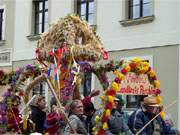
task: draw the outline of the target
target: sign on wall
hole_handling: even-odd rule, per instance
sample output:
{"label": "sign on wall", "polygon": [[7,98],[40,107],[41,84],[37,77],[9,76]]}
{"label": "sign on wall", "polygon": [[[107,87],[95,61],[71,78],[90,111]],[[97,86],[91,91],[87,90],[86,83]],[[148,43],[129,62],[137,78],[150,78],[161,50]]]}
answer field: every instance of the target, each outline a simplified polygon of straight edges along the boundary
{"label": "sign on wall", "polygon": [[12,56],[11,58],[12,54],[12,49],[7,49],[5,50],[0,50],[0,66],[11,66],[12,64]]}

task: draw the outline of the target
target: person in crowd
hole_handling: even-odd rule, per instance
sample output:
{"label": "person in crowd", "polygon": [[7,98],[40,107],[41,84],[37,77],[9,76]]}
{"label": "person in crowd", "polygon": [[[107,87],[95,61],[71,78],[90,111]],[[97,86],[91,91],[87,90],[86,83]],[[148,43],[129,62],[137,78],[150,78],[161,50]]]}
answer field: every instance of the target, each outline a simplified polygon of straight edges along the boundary
{"label": "person in crowd", "polygon": [[159,114],[160,111],[161,113],[161,107],[156,96],[148,96],[146,97],[145,97],[140,108],[134,112],[132,114],[129,118],[128,124],[132,132],[135,134],[139,131],[151,120],[157,115],[159,115],[150,123],[149,122],[148,126],[143,129],[139,134],[140,135],[177,135],[178,133],[178,131],[173,128],[169,125],[166,124],[163,120]]}
{"label": "person in crowd", "polygon": [[70,108],[69,116],[69,121],[71,125],[71,128],[67,123],[67,126],[66,126],[64,134],[67,135],[74,135],[72,134],[79,135],[88,135],[86,126],[83,112],[83,105],[81,100],[76,99],[75,101],[74,99],[70,105],[70,106],[69,110]]}
{"label": "person in crowd", "polygon": [[111,109],[111,114],[109,119],[108,122],[108,129],[106,134],[111,135],[120,135],[118,134],[132,135],[131,131],[128,126],[124,119],[123,114],[125,113],[122,110],[123,105],[124,107],[124,100],[123,100],[121,95],[116,95],[115,99],[114,100],[114,105],[112,111]]}
{"label": "person in crowd", "polygon": [[87,130],[89,134],[92,134],[92,130],[95,125],[95,118],[100,112],[100,111],[95,109],[93,102],[92,104],[91,98],[99,95],[100,91],[101,90],[93,90],[89,95],[85,97],[82,101],[84,108],[84,114],[87,118],[86,117],[86,122]]}
{"label": "person in crowd", "polygon": [[51,103],[50,107],[51,105],[51,112],[47,115],[44,125],[45,129],[45,133],[48,133],[50,135],[60,135],[62,134],[65,127],[65,121],[64,116],[61,112],[61,109],[65,109],[63,108],[59,109],[57,105],[57,102],[55,98],[53,97],[51,100],[50,104]]}
{"label": "person in crowd", "polygon": [[33,121],[35,125],[35,132],[42,133],[44,133],[44,129],[43,127],[46,116],[46,112],[43,111],[44,108],[45,110],[46,104],[45,99],[44,97],[40,95],[36,95],[33,101],[32,102],[30,107],[31,107],[32,122]]}

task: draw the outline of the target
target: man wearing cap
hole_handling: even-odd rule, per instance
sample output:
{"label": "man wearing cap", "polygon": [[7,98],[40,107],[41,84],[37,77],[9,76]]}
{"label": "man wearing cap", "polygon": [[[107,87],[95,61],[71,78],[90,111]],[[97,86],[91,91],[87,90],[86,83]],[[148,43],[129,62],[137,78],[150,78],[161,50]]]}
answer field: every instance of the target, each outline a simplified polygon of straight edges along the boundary
{"label": "man wearing cap", "polygon": [[[132,114],[129,118],[128,124],[132,132],[135,134],[140,130],[151,120],[161,111],[161,106],[156,96],[147,96],[149,97],[145,97],[142,103],[141,108],[140,108],[134,112]],[[178,133],[178,131],[173,128],[169,125],[166,124],[163,120],[159,114],[144,130],[141,131],[139,135],[177,135]]]}
{"label": "man wearing cap", "polygon": [[131,131],[130,130],[125,121],[124,116],[123,118],[124,112],[123,113],[122,108],[124,105],[124,101],[121,96],[122,95],[116,95],[116,96],[114,100],[114,106],[111,112],[111,113],[108,123],[108,130],[106,134],[111,135],[117,135],[121,134],[128,135],[132,135]]}

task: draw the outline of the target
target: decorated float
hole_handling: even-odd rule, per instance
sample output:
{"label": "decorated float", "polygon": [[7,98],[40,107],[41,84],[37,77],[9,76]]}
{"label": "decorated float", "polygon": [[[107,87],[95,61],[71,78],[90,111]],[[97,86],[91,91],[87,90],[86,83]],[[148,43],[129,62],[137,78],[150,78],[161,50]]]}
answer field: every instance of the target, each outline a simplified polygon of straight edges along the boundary
{"label": "decorated float", "polygon": [[[114,97],[117,93],[131,95],[156,95],[161,104],[160,91],[160,82],[158,81],[154,71],[147,62],[144,62],[137,57],[130,61],[110,61],[105,64],[99,64],[99,60],[108,60],[108,54],[103,47],[100,39],[97,35],[93,28],[90,27],[88,23],[82,20],[78,17],[74,15],[69,15],[64,18],[62,18],[50,26],[49,30],[42,34],[37,46],[36,52],[36,59],[39,64],[37,65],[28,65],[7,74],[0,70],[0,84],[9,86],[4,95],[0,105],[0,113],[1,117],[0,122],[1,128],[0,132],[4,133],[9,130],[15,132],[21,133],[21,134],[29,129],[28,118],[28,107],[26,107],[32,99],[30,92],[35,85],[43,81],[47,82],[53,96],[56,98],[59,108],[66,105],[74,99],[80,99],[80,86],[83,81],[84,73],[94,73],[97,77],[102,85],[102,89],[104,90],[102,97],[101,95],[102,103],[100,108],[101,112],[101,115],[95,118],[97,123],[94,132],[97,135],[105,135],[107,127],[107,122],[109,118],[114,101]],[[23,111],[23,117],[19,117],[18,102],[19,99],[14,97],[21,97],[25,105],[25,109]],[[113,72],[116,77],[112,82],[109,82],[107,74],[109,72]],[[66,113],[62,109],[61,113],[65,116],[65,121],[71,126],[68,120]],[[27,83],[28,79],[32,82]],[[9,112],[6,115],[5,111]]]}

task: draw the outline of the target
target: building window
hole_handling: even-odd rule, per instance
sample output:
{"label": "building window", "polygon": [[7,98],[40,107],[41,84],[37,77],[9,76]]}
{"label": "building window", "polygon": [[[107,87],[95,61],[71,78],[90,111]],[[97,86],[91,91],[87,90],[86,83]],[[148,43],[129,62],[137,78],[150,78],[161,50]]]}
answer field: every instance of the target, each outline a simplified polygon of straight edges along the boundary
{"label": "building window", "polygon": [[3,40],[4,34],[3,35],[4,31],[3,32],[4,24],[4,9],[2,9],[4,8],[0,9],[0,40]]}
{"label": "building window", "polygon": [[149,16],[151,15],[151,11],[150,6],[151,8],[151,3],[150,1],[152,0],[130,0],[128,1],[129,13],[129,18],[127,19],[134,19],[144,17]]}
{"label": "building window", "polygon": [[86,20],[88,22],[89,22],[90,25],[93,25],[94,23],[94,0],[77,0],[76,6],[77,4],[77,9],[76,13],[79,15],[81,19]]}
{"label": "building window", "polygon": [[48,0],[34,0],[34,34],[38,34],[43,33],[48,26]]}

